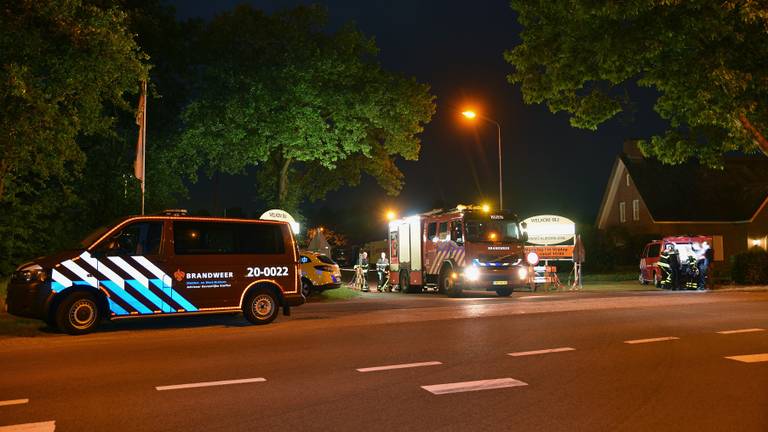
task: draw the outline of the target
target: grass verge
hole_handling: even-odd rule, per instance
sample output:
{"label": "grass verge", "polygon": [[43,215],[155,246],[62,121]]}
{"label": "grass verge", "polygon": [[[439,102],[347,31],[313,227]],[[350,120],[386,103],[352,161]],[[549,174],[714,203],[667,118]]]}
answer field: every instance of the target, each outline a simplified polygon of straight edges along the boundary
{"label": "grass verge", "polygon": [[317,295],[318,299],[327,300],[349,300],[360,296],[361,294],[359,291],[351,289],[345,286],[335,289],[327,290]]}

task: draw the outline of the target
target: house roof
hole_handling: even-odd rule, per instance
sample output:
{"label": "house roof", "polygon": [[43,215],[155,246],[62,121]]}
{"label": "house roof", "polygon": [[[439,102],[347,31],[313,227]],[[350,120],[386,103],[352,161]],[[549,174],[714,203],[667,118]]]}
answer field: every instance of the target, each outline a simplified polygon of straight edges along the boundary
{"label": "house roof", "polygon": [[621,158],[653,218],[655,221],[732,222],[751,220],[768,198],[768,158],[762,156],[754,157],[727,157],[724,161],[724,169],[720,170],[707,168],[695,162],[689,162],[679,165],[664,165],[656,160],[629,156],[625,153]]}

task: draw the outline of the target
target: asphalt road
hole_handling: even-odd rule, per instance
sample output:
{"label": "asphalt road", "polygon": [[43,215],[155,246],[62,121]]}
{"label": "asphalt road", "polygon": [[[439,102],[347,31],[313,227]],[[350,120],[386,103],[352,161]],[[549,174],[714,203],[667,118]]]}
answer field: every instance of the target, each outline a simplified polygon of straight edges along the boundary
{"label": "asphalt road", "polygon": [[433,295],[373,294],[354,301],[306,304],[269,326],[253,327],[237,316],[127,321],[105,325],[100,332],[82,337],[56,336],[0,339],[0,430],[112,431],[432,430],[659,431],[768,431],[768,292],[695,293],[642,292],[636,293],[534,295],[521,293],[505,299],[483,295],[455,300]]}

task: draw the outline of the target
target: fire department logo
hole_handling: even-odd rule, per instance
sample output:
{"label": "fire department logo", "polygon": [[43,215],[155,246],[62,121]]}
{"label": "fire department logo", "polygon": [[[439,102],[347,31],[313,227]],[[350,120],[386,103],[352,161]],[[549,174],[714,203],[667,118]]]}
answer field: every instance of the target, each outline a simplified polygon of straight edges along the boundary
{"label": "fire department logo", "polygon": [[176,280],[180,282],[184,279],[186,274],[182,271],[179,269],[177,269],[173,274],[173,275]]}

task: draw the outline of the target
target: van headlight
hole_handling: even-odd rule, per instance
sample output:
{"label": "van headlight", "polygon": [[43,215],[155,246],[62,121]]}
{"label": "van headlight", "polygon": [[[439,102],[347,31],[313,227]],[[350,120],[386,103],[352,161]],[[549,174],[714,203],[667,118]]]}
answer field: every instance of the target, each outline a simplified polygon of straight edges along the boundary
{"label": "van headlight", "polygon": [[524,267],[520,267],[517,271],[518,277],[522,280],[523,280],[527,279],[528,275],[528,269]]}
{"label": "van headlight", "polygon": [[466,279],[470,281],[475,281],[479,280],[480,274],[480,269],[475,266],[471,266],[467,268],[466,268],[463,274],[465,278]]}
{"label": "van headlight", "polygon": [[47,278],[47,272],[43,268],[38,265],[31,265],[18,270],[13,273],[12,278],[13,281],[16,282],[28,283],[32,281],[45,281]]}

